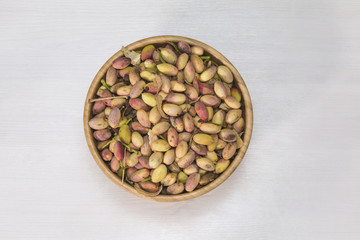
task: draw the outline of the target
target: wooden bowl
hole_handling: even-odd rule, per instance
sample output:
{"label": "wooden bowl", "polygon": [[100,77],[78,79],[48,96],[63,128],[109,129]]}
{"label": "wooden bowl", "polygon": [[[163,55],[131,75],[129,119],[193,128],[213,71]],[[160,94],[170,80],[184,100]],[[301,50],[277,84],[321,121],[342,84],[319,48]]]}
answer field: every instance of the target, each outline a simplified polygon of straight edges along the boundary
{"label": "wooden bowl", "polygon": [[140,193],[132,186],[124,181],[122,182],[118,175],[111,171],[104,161],[102,159],[96,146],[91,129],[88,124],[91,117],[92,104],[88,100],[96,97],[96,93],[101,84],[100,82],[104,77],[108,68],[110,67],[113,61],[119,57],[123,56],[123,52],[121,50],[114,54],[101,68],[96,75],[91,84],[85,101],[84,112],[84,129],[87,142],[91,153],[96,162],[105,175],[118,185],[127,191],[137,196],[147,199],[158,201],[169,202],[186,200],[197,197],[206,193],[218,186],[228,178],[241,162],[246,152],[251,138],[253,123],[253,115],[251,99],[247,88],[241,76],[234,66],[223,55],[213,48],[202,42],[193,39],[180,36],[164,35],[166,36],[156,36],[140,40],[127,46],[128,50],[133,50],[142,48],[147,45],[152,44],[157,45],[166,43],[168,41],[178,42],[179,41],[184,41],[191,45],[197,45],[202,47],[205,51],[205,55],[210,55],[211,59],[228,67],[233,73],[235,85],[240,89],[242,96],[241,103],[245,121],[245,130],[243,136],[244,145],[239,150],[236,156],[227,169],[212,182],[207,185],[192,192],[179,194],[180,195],[160,195],[153,197],[146,196]]}

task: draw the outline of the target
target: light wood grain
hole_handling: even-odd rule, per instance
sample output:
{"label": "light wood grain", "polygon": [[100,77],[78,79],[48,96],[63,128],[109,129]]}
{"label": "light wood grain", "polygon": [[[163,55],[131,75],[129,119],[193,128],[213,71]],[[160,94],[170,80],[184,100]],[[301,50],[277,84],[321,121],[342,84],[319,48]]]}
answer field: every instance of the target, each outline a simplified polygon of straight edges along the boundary
{"label": "light wood grain", "polygon": [[102,171],[115,183],[127,191],[137,196],[147,199],[164,202],[181,201],[186,200],[200,196],[210,191],[221,184],[223,182],[229,177],[241,162],[248,148],[251,138],[253,123],[253,113],[251,99],[245,83],[237,69],[220,53],[213,48],[206,44],[190,38],[179,36],[165,35],[167,36],[155,36],[140,40],[130,44],[126,47],[130,50],[135,50],[140,49],[149,44],[163,44],[169,41],[175,42],[184,41],[193,46],[201,46],[205,51],[206,55],[210,55],[213,60],[228,67],[231,71],[233,73],[236,86],[240,89],[242,96],[242,103],[244,106],[245,130],[243,136],[244,145],[239,149],[237,155],[232,161],[228,168],[213,181],[207,185],[192,192],[184,193],[176,195],[167,195],[149,196],[137,190],[132,186],[126,182],[123,182],[107,165],[102,159],[98,151],[93,137],[91,128],[89,127],[88,123],[92,116],[91,112],[92,104],[89,100],[95,98],[96,98],[96,92],[101,84],[100,82],[104,77],[108,69],[114,60],[124,55],[121,50],[114,54],[101,68],[96,75],[91,84],[85,101],[84,112],[84,127],[85,135],[91,154]]}

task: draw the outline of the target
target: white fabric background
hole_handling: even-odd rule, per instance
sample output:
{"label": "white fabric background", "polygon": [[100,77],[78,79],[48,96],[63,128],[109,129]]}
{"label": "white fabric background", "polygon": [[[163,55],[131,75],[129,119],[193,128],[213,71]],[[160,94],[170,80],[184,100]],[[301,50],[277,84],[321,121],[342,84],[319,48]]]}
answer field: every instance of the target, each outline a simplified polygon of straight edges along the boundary
{"label": "white fabric background", "polygon": [[[354,239],[360,239],[360,115],[359,108],[360,98],[359,67],[360,58],[359,1],[314,0],[174,1],[98,1],[44,0],[20,1],[0,0],[0,7],[0,212],[0,239],[183,239]],[[83,105],[90,82],[104,62],[124,45],[146,37],[166,34],[183,35],[205,42],[224,54],[239,70],[247,84],[253,101],[254,115],[254,128],[252,141],[243,162],[226,182],[206,195],[193,200],[176,203],[160,203],[143,200],[127,193],[107,179],[94,162],[87,147],[82,126]]]}

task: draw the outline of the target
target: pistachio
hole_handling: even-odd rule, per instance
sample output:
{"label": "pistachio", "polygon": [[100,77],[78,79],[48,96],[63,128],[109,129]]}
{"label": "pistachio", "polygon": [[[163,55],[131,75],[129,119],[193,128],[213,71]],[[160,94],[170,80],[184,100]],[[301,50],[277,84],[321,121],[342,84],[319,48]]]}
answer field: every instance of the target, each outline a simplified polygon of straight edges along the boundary
{"label": "pistachio", "polygon": [[179,50],[182,52],[189,54],[191,54],[191,49],[188,43],[187,43],[183,41],[179,41],[177,45]]}
{"label": "pistachio", "polygon": [[171,83],[169,79],[166,75],[160,75],[160,76],[162,83],[161,90],[166,93],[169,93],[171,89]]}
{"label": "pistachio", "polygon": [[182,183],[175,183],[173,184],[168,187],[167,188],[167,193],[173,195],[179,194],[183,192],[184,190],[184,184]]}
{"label": "pistachio", "polygon": [[110,131],[107,129],[104,129],[100,130],[94,131],[93,135],[96,140],[100,141],[104,141],[108,140],[111,136],[112,135]]}
{"label": "pistachio", "polygon": [[163,160],[164,164],[169,165],[173,163],[175,159],[175,149],[171,149],[167,151],[166,151],[164,155],[164,159]]}
{"label": "pistachio", "polygon": [[218,139],[216,147],[216,150],[220,150],[224,148],[225,147],[227,143],[221,139]]}
{"label": "pistachio", "polygon": [[151,149],[149,141],[149,137],[146,135],[143,139],[143,145],[141,147],[141,154],[144,156],[150,156],[151,154]]}
{"label": "pistachio", "polygon": [[155,169],[151,177],[151,181],[155,183],[157,183],[164,179],[166,177],[167,173],[167,167],[163,164],[160,165],[156,168]]}
{"label": "pistachio", "polygon": [[118,99],[112,99],[110,103],[110,107],[112,108],[116,107],[119,108],[125,104],[127,102],[126,99],[120,98],[116,98]]}
{"label": "pistachio", "polygon": [[129,80],[131,84],[131,85],[135,85],[135,82],[136,84],[139,80],[140,82],[140,76],[138,72],[135,67],[131,69],[129,73]]}
{"label": "pistachio", "polygon": [[162,110],[163,108],[163,110],[167,115],[175,117],[181,115],[182,111],[182,110],[178,105],[172,104],[163,104]]}
{"label": "pistachio", "polygon": [[133,122],[132,121],[131,126],[134,131],[137,131],[142,134],[146,134],[149,130],[149,129],[143,126],[138,122]]}
{"label": "pistachio", "polygon": [[224,100],[227,105],[231,108],[235,109],[239,109],[241,105],[239,101],[237,101],[234,97],[230,96],[229,96],[224,99]]}
{"label": "pistachio", "polygon": [[180,133],[178,136],[178,140],[179,142],[182,141],[189,142],[191,138],[191,133],[187,132],[182,132],[184,133]]}
{"label": "pistachio", "polygon": [[130,65],[131,61],[131,59],[126,57],[121,57],[113,61],[112,66],[113,68],[118,69],[123,69]]}
{"label": "pistachio", "polygon": [[174,52],[173,50],[166,48],[161,48],[160,51],[162,57],[166,62],[170,64],[175,65],[177,61],[177,56]]}
{"label": "pistachio", "polygon": [[120,161],[118,160],[114,157],[111,159],[110,166],[110,167],[113,172],[117,172],[120,168]]}
{"label": "pistachio", "polygon": [[205,95],[200,98],[200,100],[201,102],[208,106],[215,106],[219,104],[220,104],[220,99],[218,97],[211,95]]}
{"label": "pistachio", "polygon": [[144,62],[144,65],[145,69],[148,69],[152,71],[156,71],[156,62],[155,64],[154,60],[150,59],[146,59]]}
{"label": "pistachio", "polygon": [[233,124],[233,129],[237,132],[239,133],[243,131],[245,123],[243,118],[241,118]]}
{"label": "pistachio", "polygon": [[156,168],[162,163],[163,159],[163,153],[161,152],[154,152],[154,153],[150,155],[149,160],[149,165],[151,169]]}
{"label": "pistachio", "polygon": [[150,110],[149,115],[149,121],[153,124],[155,125],[156,124],[161,120],[161,116],[157,108],[155,107],[154,107]]}
{"label": "pistachio", "polygon": [[176,93],[172,92],[173,93],[168,94],[166,98],[166,100],[167,102],[179,105],[183,104],[186,100],[186,96],[185,95],[180,93]]}
{"label": "pistachio", "polygon": [[198,144],[193,141],[190,142],[190,147],[194,152],[195,150],[196,154],[203,156],[205,156],[207,154],[207,150],[206,146]]}
{"label": "pistachio", "polygon": [[180,168],[185,168],[192,164],[195,159],[196,156],[194,151],[190,150],[185,154],[185,155],[177,160],[177,163]]}
{"label": "pistachio", "polygon": [[210,136],[214,139],[214,143],[210,145],[207,146],[208,151],[209,151],[211,152],[216,150],[216,148],[218,140],[218,136],[217,134],[214,134]]}
{"label": "pistachio", "polygon": [[161,182],[163,185],[164,186],[169,186],[175,183],[177,179],[177,175],[174,173],[168,173],[166,176]]}
{"label": "pistachio", "polygon": [[152,134],[157,135],[159,135],[165,133],[170,128],[170,124],[167,122],[159,122],[159,123],[154,126],[153,126],[152,130]]}
{"label": "pistachio", "polygon": [[140,156],[138,159],[139,163],[141,164],[143,168],[150,169],[149,158],[148,156]]}
{"label": "pistachio", "polygon": [[198,73],[202,73],[204,69],[204,64],[202,59],[197,55],[191,55],[191,58],[190,59],[193,65],[196,72]]}
{"label": "pistachio", "polygon": [[201,185],[206,185],[214,180],[215,180],[216,176],[216,174],[212,172],[209,172],[201,176],[199,183]]}
{"label": "pistachio", "polygon": [[184,76],[187,82],[189,83],[193,82],[193,80],[195,76],[195,69],[192,62],[190,61],[188,61],[185,67],[184,72]]}
{"label": "pistachio", "polygon": [[152,57],[153,53],[155,49],[154,45],[149,45],[145,46],[142,50],[141,55],[141,60],[143,60],[143,61]]}
{"label": "pistachio", "polygon": [[186,88],[184,84],[177,81],[172,81],[170,82],[171,86],[171,90],[175,92],[183,92],[187,89]]}
{"label": "pistachio", "polygon": [[136,148],[139,149],[140,149],[140,148],[143,144],[143,138],[139,132],[134,131],[131,136],[131,141]]}
{"label": "pistachio", "polygon": [[110,66],[108,70],[107,69],[106,77],[106,81],[107,85],[112,86],[116,83],[117,79],[117,73],[116,69],[111,66]]}
{"label": "pistachio", "polygon": [[237,146],[236,142],[232,143],[227,143],[227,144],[223,150],[222,153],[223,158],[226,159],[231,159],[234,155],[236,151],[237,147]]}
{"label": "pistachio", "polygon": [[199,127],[202,132],[209,134],[216,134],[220,132],[222,127],[219,125],[218,125],[211,123],[200,123],[200,126]]}
{"label": "pistachio", "polygon": [[182,83],[184,83],[184,75],[182,71],[179,71],[177,75],[177,82]]}
{"label": "pistachio", "polygon": [[154,95],[150,93],[143,93],[141,94],[142,98],[142,99],[145,103],[146,104],[151,107],[155,107],[157,104],[156,100]]}
{"label": "pistachio", "polygon": [[207,120],[209,115],[207,114],[209,114],[207,109],[204,103],[199,101],[195,103],[195,110],[197,114],[200,118],[202,120]]}
{"label": "pistachio", "polygon": [[126,165],[129,167],[133,167],[138,163],[138,159],[139,155],[138,153],[132,153],[126,160]]}
{"label": "pistachio", "polygon": [[130,176],[130,180],[134,182],[140,182],[149,176],[150,173],[148,169],[140,169],[135,172]]}
{"label": "pistachio", "polygon": [[103,149],[101,152],[101,156],[104,161],[110,161],[113,157],[113,155],[111,151],[107,148]]}
{"label": "pistachio", "polygon": [[199,134],[195,134],[193,137],[194,142],[198,143],[196,144],[205,145],[211,145],[214,141],[214,140],[210,135],[206,134],[198,133]]}
{"label": "pistachio", "polygon": [[154,81],[156,75],[151,71],[148,70],[144,70],[140,72],[140,74],[141,78],[146,80],[149,81]]}
{"label": "pistachio", "polygon": [[233,81],[233,76],[229,68],[223,65],[222,65],[218,67],[217,72],[217,73],[224,82],[228,83],[232,83]]}
{"label": "pistachio", "polygon": [[241,100],[241,93],[239,89],[237,88],[231,88],[231,96],[234,97],[239,103]]}
{"label": "pistachio", "polygon": [[216,73],[217,68],[215,67],[217,66],[212,66],[210,67],[201,73],[200,77],[199,78],[200,81],[202,82],[206,82],[213,78]]}
{"label": "pistachio", "polygon": [[154,151],[164,152],[168,151],[171,147],[168,143],[167,141],[160,139],[158,139],[151,143],[151,149]]}
{"label": "pistachio", "polygon": [[130,144],[131,140],[131,134],[130,127],[128,125],[125,125],[121,126],[119,130],[119,134],[120,140],[124,142],[126,144]]}
{"label": "pistachio", "polygon": [[242,114],[242,110],[238,109],[232,109],[228,111],[225,118],[225,122],[229,124],[233,124],[241,118]]}
{"label": "pistachio", "polygon": [[180,168],[176,162],[173,162],[173,163],[169,165],[169,169],[171,172],[178,173],[181,171]]}
{"label": "pistachio", "polygon": [[194,87],[187,84],[185,86],[186,88],[185,93],[189,99],[194,101],[195,100],[198,98],[199,94]]}
{"label": "pistachio", "polygon": [[196,163],[198,167],[199,166],[202,170],[203,169],[207,171],[213,171],[215,170],[215,166],[213,162],[209,159],[204,157],[202,158],[200,158],[196,159]]}
{"label": "pistachio", "polygon": [[181,141],[176,147],[175,154],[176,158],[182,158],[188,151],[188,146],[187,142],[183,141]]}
{"label": "pistachio", "polygon": [[200,174],[198,173],[194,173],[192,174],[187,178],[186,182],[185,189],[187,192],[191,192],[198,186],[200,179]]}
{"label": "pistachio", "polygon": [[197,165],[196,164],[192,164],[190,165],[183,170],[185,174],[190,175],[193,173],[198,173],[199,171],[199,169]]}
{"label": "pistachio", "polygon": [[178,69],[174,66],[170,64],[166,63],[162,63],[157,65],[157,69],[162,73],[170,76],[176,76],[178,72]]}
{"label": "pistachio", "polygon": [[222,126],[224,122],[225,118],[225,114],[223,110],[218,110],[220,111],[217,111],[214,115],[212,119],[212,123]]}
{"label": "pistachio", "polygon": [[181,117],[171,117],[170,120],[171,125],[175,128],[178,133],[179,133],[184,131],[184,125],[183,121]]}
{"label": "pistachio", "polygon": [[137,111],[137,119],[141,125],[145,127],[146,128],[150,128],[151,126],[151,122],[150,122],[148,113],[141,109]]}
{"label": "pistachio", "polygon": [[103,101],[96,101],[93,105],[92,110],[92,114],[95,115],[101,113],[106,107],[105,102]]}
{"label": "pistachio", "polygon": [[129,104],[133,109],[138,110],[142,109],[146,111],[150,110],[149,109],[149,107],[143,100],[136,98],[135,99],[131,99],[129,100]]}
{"label": "pistachio", "polygon": [[214,84],[214,90],[216,95],[221,99],[225,99],[228,95],[227,90],[224,84],[220,81],[216,81]]}
{"label": "pistachio", "polygon": [[167,133],[167,136],[168,142],[171,147],[176,147],[178,144],[178,133],[175,128],[171,127],[171,129],[170,127]]}
{"label": "pistachio", "polygon": [[228,142],[235,142],[236,140],[236,132],[234,130],[230,129],[222,129],[219,134],[219,136],[223,141]]}
{"label": "pistachio", "polygon": [[216,162],[218,159],[218,154],[217,156],[216,152],[212,151],[208,151],[205,157],[213,162]]}
{"label": "pistachio", "polygon": [[155,193],[159,191],[159,186],[156,184],[150,181],[145,181],[147,182],[139,182],[140,187],[147,192],[151,193]]}
{"label": "pistachio", "polygon": [[117,71],[119,76],[122,78],[125,78],[126,75],[128,75],[133,67],[129,66],[125,68]]}
{"label": "pistachio", "polygon": [[185,53],[181,53],[183,54],[179,55],[178,60],[177,58],[176,66],[178,69],[179,70],[183,70],[185,67],[188,61],[189,57],[189,55]]}
{"label": "pistachio", "polygon": [[145,83],[144,81],[139,81],[135,83],[132,87],[129,94],[130,98],[136,98],[140,96],[144,89]]}
{"label": "pistachio", "polygon": [[204,54],[204,49],[202,47],[198,46],[192,46],[191,49],[191,53],[194,54],[198,55],[200,56]]}
{"label": "pistachio", "polygon": [[216,173],[218,174],[224,172],[230,164],[230,160],[222,159],[220,160],[216,163],[215,172]]}
{"label": "pistachio", "polygon": [[177,176],[177,181],[181,183],[185,184],[188,177],[188,175],[181,171],[180,171]]}
{"label": "pistachio", "polygon": [[200,94],[205,95],[213,95],[215,93],[213,87],[206,83],[200,83],[202,82],[198,83],[199,89]]}
{"label": "pistachio", "polygon": [[105,119],[105,115],[104,113],[100,113],[90,120],[89,123],[90,128],[91,128],[95,130],[99,130],[104,129],[110,125],[108,123]]}

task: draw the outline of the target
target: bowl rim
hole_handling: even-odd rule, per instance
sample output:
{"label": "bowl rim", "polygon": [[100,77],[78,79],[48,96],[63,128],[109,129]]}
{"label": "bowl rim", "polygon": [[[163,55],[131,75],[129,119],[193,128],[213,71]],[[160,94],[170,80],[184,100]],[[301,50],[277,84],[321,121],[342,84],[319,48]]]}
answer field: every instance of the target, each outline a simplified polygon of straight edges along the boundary
{"label": "bowl rim", "polygon": [[107,69],[111,66],[113,60],[123,56],[123,52],[120,50],[107,60],[96,74],[90,85],[85,101],[83,118],[84,130],[87,143],[90,151],[95,161],[105,175],[118,185],[128,192],[145,199],[163,202],[173,202],[191,199],[202,195],[210,191],[218,186],[226,180],[231,175],[241,162],[248,148],[252,134],[253,122],[253,112],[251,99],[248,90],[244,81],[240,74],[228,59],[212,47],[200,41],[187,37],[172,35],[160,35],[139,40],[126,46],[128,50],[138,49],[150,44],[162,44],[168,41],[178,42],[179,41],[184,41],[191,45],[196,45],[201,47],[216,60],[229,68],[233,74],[235,83],[240,90],[242,95],[242,102],[244,103],[245,129],[243,136],[244,145],[240,149],[238,153],[227,169],[209,184],[194,191],[175,195],[160,195],[153,197],[147,196],[140,193],[132,186],[126,182],[122,182],[116,173],[112,172],[111,170],[102,159],[97,149],[94,139],[92,135],[92,131],[88,124],[91,116],[92,104],[88,100],[93,98],[96,94],[97,89],[100,85],[100,81],[106,73]]}

